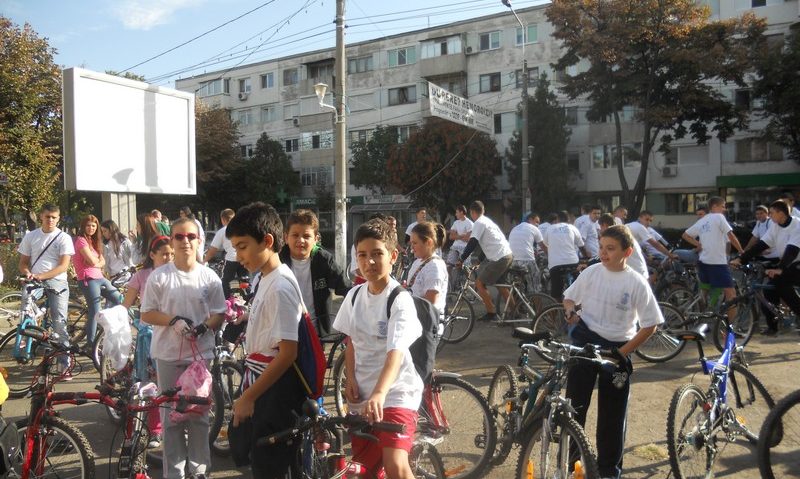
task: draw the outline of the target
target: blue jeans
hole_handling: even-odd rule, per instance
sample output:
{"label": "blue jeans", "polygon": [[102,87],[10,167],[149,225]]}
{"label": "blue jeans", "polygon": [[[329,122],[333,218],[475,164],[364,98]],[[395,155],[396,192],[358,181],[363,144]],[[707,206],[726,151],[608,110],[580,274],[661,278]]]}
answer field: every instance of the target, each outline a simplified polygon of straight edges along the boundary
{"label": "blue jeans", "polygon": [[[56,333],[64,342],[69,343],[69,335],[67,329],[67,320],[69,297],[68,283],[66,279],[48,279],[43,282],[45,286],[45,293],[47,297],[47,303],[49,312],[50,326],[55,334]],[[59,354],[58,363],[65,367],[68,363],[68,356]]]}
{"label": "blue jeans", "polygon": [[101,300],[105,297],[112,307],[122,303],[122,297],[118,290],[105,278],[94,279],[78,280],[78,285],[86,301],[88,310],[85,326],[87,345],[93,344],[96,336],[96,315],[101,308]]}

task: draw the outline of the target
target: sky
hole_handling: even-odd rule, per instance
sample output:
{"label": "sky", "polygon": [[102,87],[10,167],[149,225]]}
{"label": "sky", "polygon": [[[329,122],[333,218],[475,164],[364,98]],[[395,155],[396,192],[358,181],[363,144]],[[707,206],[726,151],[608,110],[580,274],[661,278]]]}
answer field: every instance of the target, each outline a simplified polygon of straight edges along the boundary
{"label": "sky", "polygon": [[[0,0],[0,14],[20,26],[27,23],[57,51],[55,61],[64,68],[76,66],[96,71],[129,71],[143,76],[151,83],[172,87],[176,79],[299,53],[333,46],[335,42],[335,0]],[[345,22],[347,26],[345,41],[350,43],[373,39],[474,17],[510,11],[498,0],[405,0],[397,3],[387,0],[346,0]],[[543,3],[543,0],[512,0],[512,6],[519,9]]]}

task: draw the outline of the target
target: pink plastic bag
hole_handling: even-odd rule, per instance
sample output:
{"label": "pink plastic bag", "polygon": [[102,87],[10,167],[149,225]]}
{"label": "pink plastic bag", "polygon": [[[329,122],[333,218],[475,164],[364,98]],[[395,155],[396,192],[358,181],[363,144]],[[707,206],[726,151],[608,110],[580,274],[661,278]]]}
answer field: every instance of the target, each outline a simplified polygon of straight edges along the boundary
{"label": "pink plastic bag", "polygon": [[[181,387],[178,396],[192,396],[209,397],[212,389],[212,376],[203,360],[194,360],[178,378],[175,385]],[[174,423],[185,421],[197,415],[203,414],[211,409],[211,405],[201,405],[189,404],[184,413],[173,410],[169,413],[169,419]]]}

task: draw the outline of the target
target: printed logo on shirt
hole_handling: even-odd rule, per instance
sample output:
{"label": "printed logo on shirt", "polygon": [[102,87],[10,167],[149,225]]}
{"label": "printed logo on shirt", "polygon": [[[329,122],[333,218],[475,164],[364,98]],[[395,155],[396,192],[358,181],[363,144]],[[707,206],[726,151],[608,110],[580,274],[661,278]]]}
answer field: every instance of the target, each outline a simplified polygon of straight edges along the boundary
{"label": "printed logo on shirt", "polygon": [[323,290],[328,289],[327,281],[326,278],[320,278],[313,282],[313,290]]}
{"label": "printed logo on shirt", "polygon": [[378,337],[382,339],[386,338],[388,334],[388,321],[379,321],[378,324]]}
{"label": "printed logo on shirt", "polygon": [[625,293],[624,292],[620,301],[616,306],[616,309],[624,311],[629,311],[630,293]]}

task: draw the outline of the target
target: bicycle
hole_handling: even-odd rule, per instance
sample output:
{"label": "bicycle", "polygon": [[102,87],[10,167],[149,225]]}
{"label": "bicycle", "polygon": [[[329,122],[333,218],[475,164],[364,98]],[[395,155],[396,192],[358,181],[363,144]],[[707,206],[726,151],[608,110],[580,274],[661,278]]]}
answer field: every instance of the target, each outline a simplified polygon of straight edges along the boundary
{"label": "bicycle", "polygon": [[796,390],[777,402],[775,406],[767,416],[759,432],[759,438],[757,446],[757,454],[759,469],[763,479],[772,479],[797,475],[800,462],[800,390]]}
{"label": "bicycle", "polygon": [[[498,447],[493,457],[493,464],[502,464],[515,444],[521,446],[515,477],[522,479],[534,477],[559,478],[581,477],[598,478],[599,474],[595,451],[583,428],[573,417],[574,412],[570,403],[562,394],[570,365],[582,361],[589,361],[603,368],[616,369],[616,363],[601,356],[611,354],[593,345],[577,347],[567,343],[556,341],[546,332],[536,333],[527,328],[517,327],[511,336],[520,340],[519,375],[508,365],[499,367],[493,376],[488,395],[492,413],[497,422],[498,434]],[[542,350],[545,346],[555,354],[555,364],[544,372],[535,369],[529,365],[530,351]],[[518,381],[528,382],[527,388],[520,389]]]}
{"label": "bicycle", "polygon": [[[405,432],[405,425],[385,422],[375,422],[371,424],[362,416],[351,414],[344,416],[329,416],[316,400],[305,400],[302,409],[303,415],[298,418],[297,425],[293,428],[258,439],[256,444],[261,447],[291,440],[300,439],[300,446],[298,450],[297,465],[301,478],[330,479],[343,477],[352,478],[364,478],[383,477],[383,471],[370,471],[363,465],[349,459],[344,452],[344,428],[348,430],[349,435],[377,441],[370,431],[379,430],[390,432]],[[435,447],[423,440],[416,440],[409,455],[409,463],[416,479],[442,479],[446,478],[444,467]]]}
{"label": "bicycle", "polygon": [[[676,336],[685,341],[695,341],[703,373],[711,377],[711,383],[704,392],[698,385],[691,383],[685,384],[676,390],[671,401],[667,421],[667,441],[671,470],[677,479],[693,477],[713,477],[714,464],[728,445],[741,443],[738,439],[743,438],[754,448],[759,439],[758,430],[769,410],[774,407],[774,401],[764,386],[748,368],[743,347],[736,345],[736,334],[729,324],[724,351],[717,361],[707,359],[703,351],[702,343],[708,331],[708,325],[702,324],[694,330],[675,332]],[[731,391],[733,404],[728,401]]]}

